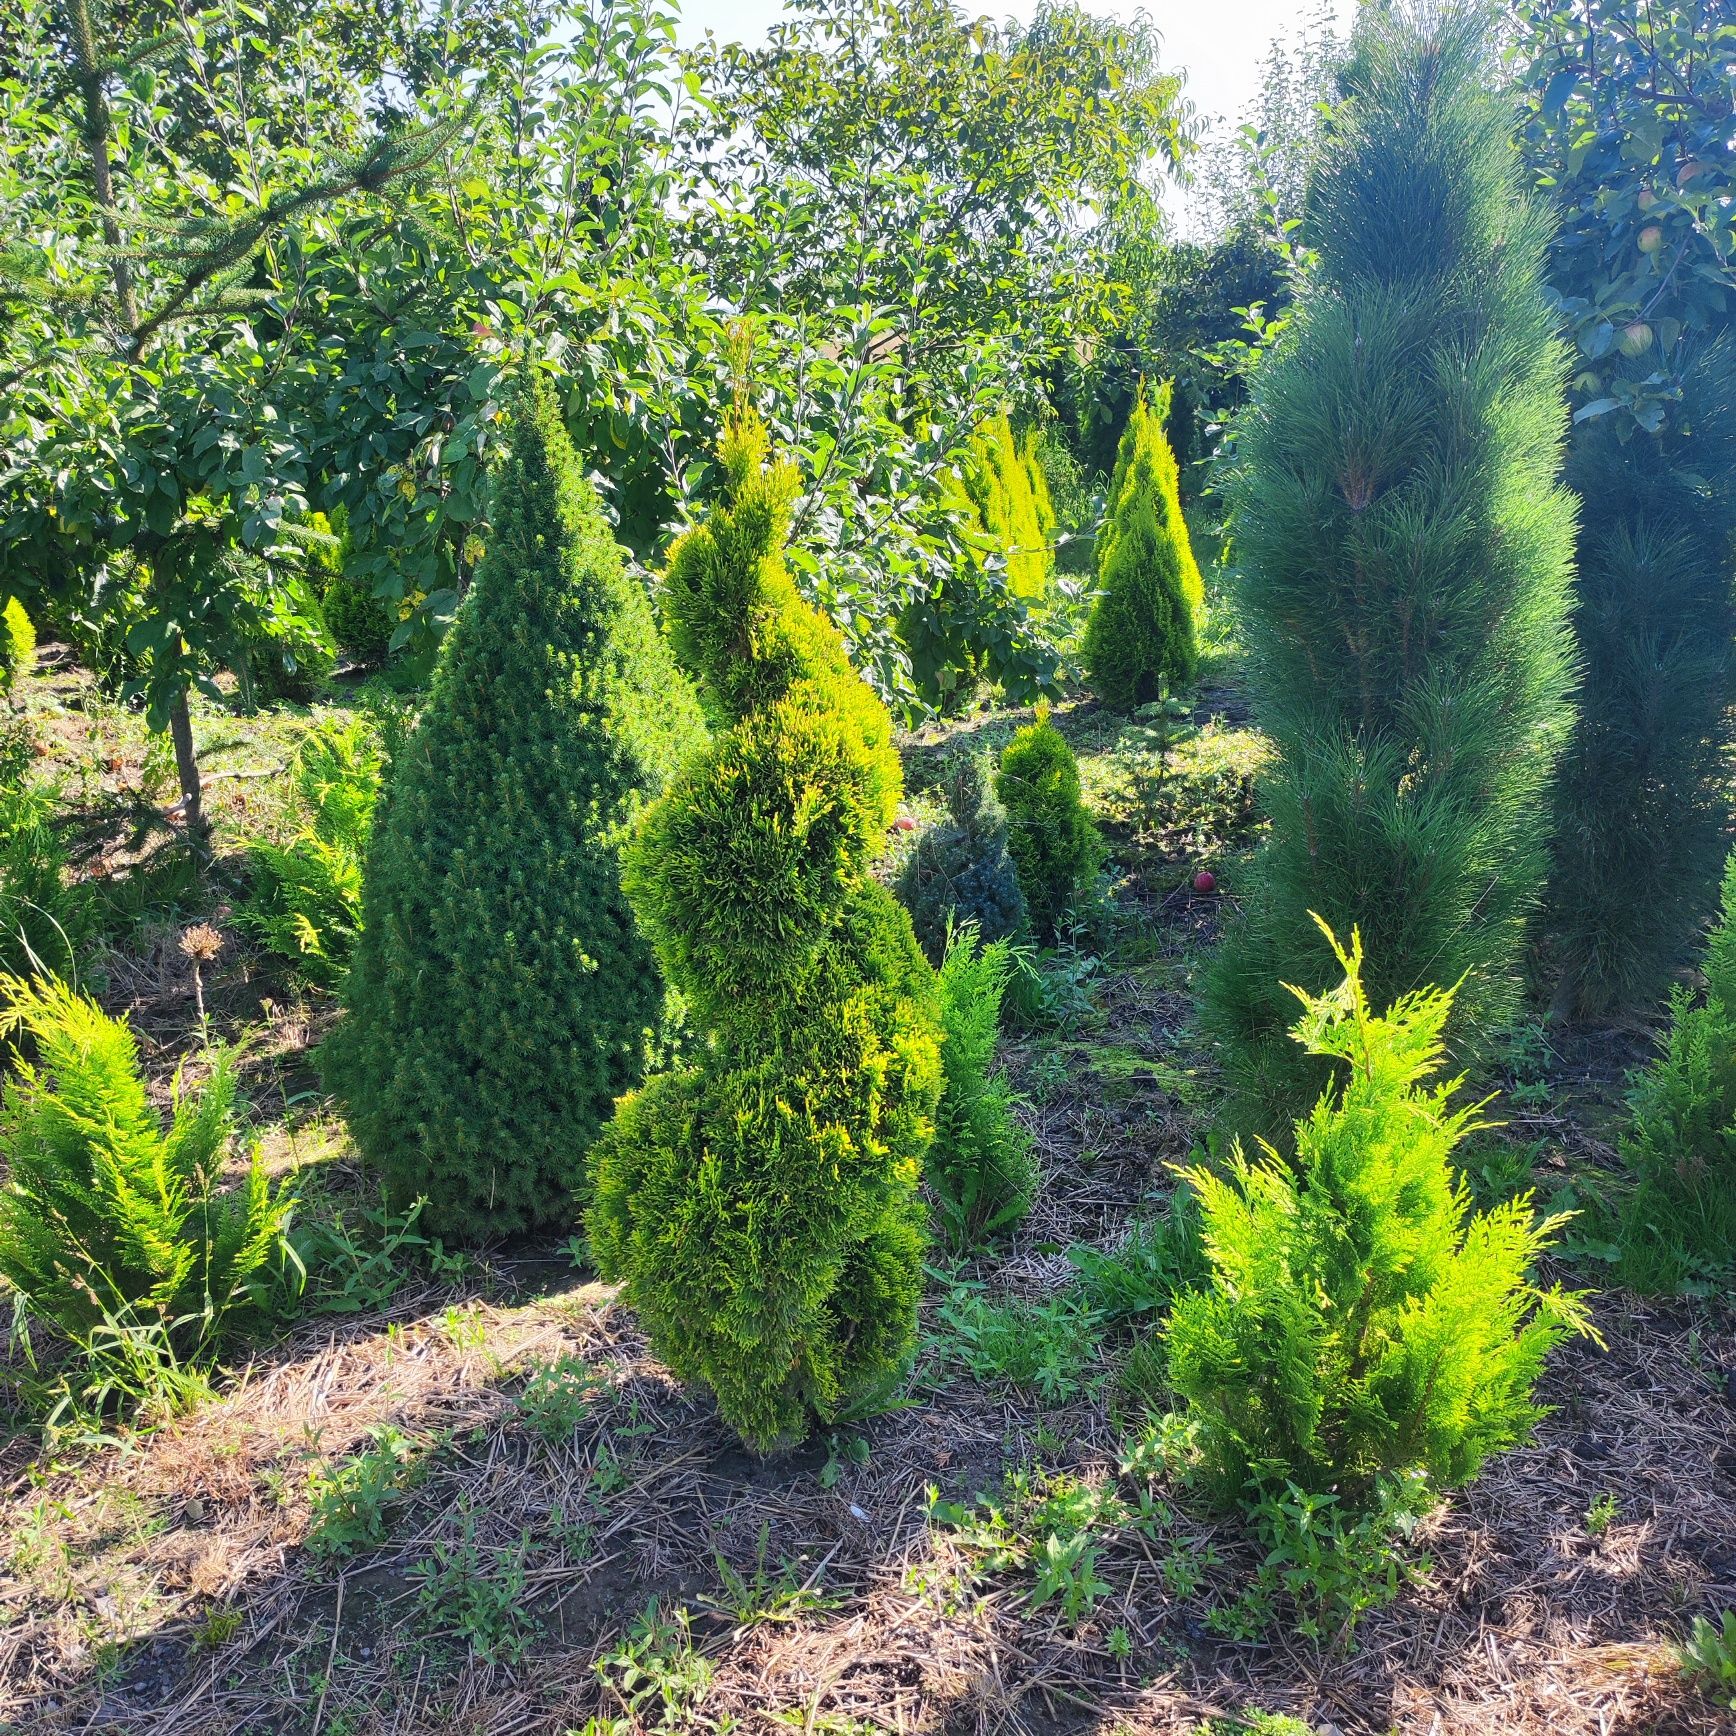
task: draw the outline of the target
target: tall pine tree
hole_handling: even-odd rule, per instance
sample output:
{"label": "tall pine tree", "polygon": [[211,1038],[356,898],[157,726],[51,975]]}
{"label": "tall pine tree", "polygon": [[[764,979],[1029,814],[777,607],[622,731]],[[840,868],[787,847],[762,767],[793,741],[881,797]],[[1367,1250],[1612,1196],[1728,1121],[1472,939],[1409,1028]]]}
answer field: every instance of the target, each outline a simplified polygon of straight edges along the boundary
{"label": "tall pine tree", "polygon": [[1556,1015],[1581,1019],[1651,1008],[1662,996],[1714,898],[1729,804],[1724,778],[1732,668],[1732,532],[1736,527],[1736,345],[1726,338],[1701,345],[1668,420],[1656,434],[1630,428],[1612,415],[1589,420],[1576,429],[1566,476],[1581,499],[1576,625],[1584,669],[1576,730],[1562,767],[1545,926],[1545,961]]}
{"label": "tall pine tree", "polygon": [[651,1061],[664,1020],[664,983],[620,887],[620,851],[636,816],[704,737],[697,702],[659,634],[643,589],[626,570],[546,389],[527,382],[513,414],[487,554],[447,638],[426,713],[398,759],[376,815],[365,872],[362,931],[346,988],[347,1014],[327,1045],[326,1068],[363,1156],[381,1170],[397,1202],[426,1195],[425,1225],[444,1234],[512,1233],[566,1218],[590,1142]]}
{"label": "tall pine tree", "polygon": [[1541,288],[1546,217],[1522,191],[1482,11],[1418,6],[1367,16],[1304,213],[1319,261],[1288,334],[1260,372],[1243,429],[1234,519],[1257,704],[1280,757],[1265,794],[1273,832],[1239,925],[1220,954],[1210,985],[1210,1015],[1238,1081],[1266,1118],[1306,1104],[1321,1082],[1283,1037],[1291,1011],[1281,981],[1317,990],[1334,978],[1336,962],[1312,911],[1342,933],[1358,927],[1369,945],[1371,998],[1386,1003],[1423,984],[1456,984],[1454,1039],[1508,1016],[1517,1004],[1525,929],[1546,869],[1550,783],[1572,720],[1571,568],[1574,504],[1557,482],[1564,433],[1563,356]]}

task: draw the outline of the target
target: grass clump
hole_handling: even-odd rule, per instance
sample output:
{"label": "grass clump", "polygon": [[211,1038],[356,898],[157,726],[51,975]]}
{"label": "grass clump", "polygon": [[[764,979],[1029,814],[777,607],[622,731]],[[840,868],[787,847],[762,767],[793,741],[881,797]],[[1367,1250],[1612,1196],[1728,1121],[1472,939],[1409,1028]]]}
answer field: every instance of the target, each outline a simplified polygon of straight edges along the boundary
{"label": "grass clump", "polygon": [[365,863],[361,928],[344,992],[347,1014],[327,1044],[324,1068],[364,1158],[382,1174],[395,1207],[425,1196],[424,1231],[461,1238],[519,1232],[567,1218],[588,1149],[621,1095],[641,1080],[665,1029],[665,985],[620,886],[620,852],[634,820],[703,733],[696,703],[657,630],[645,592],[625,568],[546,388],[527,382],[513,411],[487,555],[447,637],[425,715],[394,760],[392,781],[375,812]]}

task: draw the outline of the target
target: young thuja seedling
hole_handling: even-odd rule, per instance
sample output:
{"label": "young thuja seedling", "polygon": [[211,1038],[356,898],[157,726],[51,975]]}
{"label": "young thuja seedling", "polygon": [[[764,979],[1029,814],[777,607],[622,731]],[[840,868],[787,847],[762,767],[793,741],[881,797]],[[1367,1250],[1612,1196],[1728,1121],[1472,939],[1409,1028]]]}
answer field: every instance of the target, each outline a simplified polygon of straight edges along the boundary
{"label": "young thuja seedling", "polygon": [[1601,1538],[1606,1534],[1619,1515],[1619,1504],[1617,1496],[1612,1491],[1603,1491],[1595,1498],[1588,1509],[1585,1519],[1586,1532],[1593,1538]]}

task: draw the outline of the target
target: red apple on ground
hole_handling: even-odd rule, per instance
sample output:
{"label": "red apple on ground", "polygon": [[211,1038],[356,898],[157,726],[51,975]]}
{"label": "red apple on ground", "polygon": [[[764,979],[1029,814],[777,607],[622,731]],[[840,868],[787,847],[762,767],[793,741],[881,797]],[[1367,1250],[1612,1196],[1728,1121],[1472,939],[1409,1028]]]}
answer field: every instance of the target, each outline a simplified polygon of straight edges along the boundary
{"label": "red apple on ground", "polygon": [[1210,871],[1201,869],[1194,877],[1193,884],[1195,892],[1203,895],[1213,893],[1216,888],[1216,878]]}

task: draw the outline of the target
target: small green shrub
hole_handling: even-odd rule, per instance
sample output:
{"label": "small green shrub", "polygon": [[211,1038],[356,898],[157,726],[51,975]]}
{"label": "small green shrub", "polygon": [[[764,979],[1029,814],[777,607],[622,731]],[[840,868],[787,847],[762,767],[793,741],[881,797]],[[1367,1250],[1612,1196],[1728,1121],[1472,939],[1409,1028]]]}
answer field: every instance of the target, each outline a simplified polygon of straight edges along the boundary
{"label": "small green shrub", "polygon": [[1006,1383],[1029,1392],[1045,1405],[1067,1404],[1089,1389],[1096,1380],[1096,1355],[1101,1322],[1078,1290],[1069,1290],[1038,1300],[1021,1298],[991,1299],[975,1286],[959,1286],[940,1307],[936,1348],[978,1381]]}
{"label": "small green shrub", "polygon": [[364,1158],[382,1174],[393,1206],[426,1196],[422,1228],[437,1235],[511,1234],[567,1218],[591,1142],[611,1115],[615,1098],[640,1082],[668,1028],[665,986],[620,885],[620,852],[635,819],[703,734],[697,704],[658,633],[644,588],[627,572],[546,387],[527,384],[512,412],[487,554],[446,638],[425,715],[398,755],[373,821],[363,875],[361,927],[344,987],[346,1015],[324,1047],[324,1068]]}
{"label": "small green shrub", "polygon": [[1474,1477],[1486,1458],[1525,1439],[1540,1414],[1531,1394],[1549,1350],[1571,1333],[1589,1331],[1581,1296],[1536,1288],[1529,1274],[1562,1220],[1533,1221],[1528,1195],[1474,1216],[1452,1153],[1476,1123],[1476,1107],[1451,1108],[1460,1080],[1436,1081],[1453,993],[1426,988],[1400,998],[1383,1017],[1372,1014],[1362,987],[1360,936],[1347,951],[1331,940],[1346,980],[1322,997],[1304,995],[1294,1040],[1340,1066],[1340,1079],[1295,1128],[1295,1153],[1288,1162],[1269,1146],[1252,1162],[1236,1144],[1223,1174],[1199,1164],[1182,1172],[1198,1194],[1212,1283],[1179,1299],[1166,1329],[1170,1380],[1184,1401],[1200,1454],[1199,1480],[1220,1505],[1262,1499],[1292,1483],[1309,1495],[1335,1494],[1356,1514],[1393,1480],[1420,1473],[1431,1487],[1456,1486]]}
{"label": "small green shrub", "polygon": [[1620,1148],[1635,1185],[1622,1204],[1617,1228],[1618,1270],[1625,1284],[1645,1292],[1671,1292],[1694,1280],[1718,1279],[1736,1266],[1736,857],[1733,853],[1725,869],[1721,916],[1709,939],[1704,965],[1706,992],[1699,1004],[1680,986],[1672,993],[1670,1022],[1660,1054],[1635,1082],[1630,1101],[1632,1119]]}
{"label": "small green shrub", "polygon": [[66,848],[55,825],[59,803],[56,791],[30,781],[34,758],[34,731],[21,719],[0,730],[0,973],[15,976],[69,976],[93,925],[90,897],[81,886],[68,882]]}
{"label": "small green shrub", "polygon": [[1163,432],[1171,390],[1166,382],[1153,408],[1142,389],[1124,433],[1110,490],[1105,523],[1098,540],[1098,593],[1081,648],[1092,683],[1104,703],[1127,714],[1164,696],[1168,686],[1190,679],[1197,663],[1196,622],[1204,604],[1203,584],[1181,510],[1177,463]]}
{"label": "small green shrub", "polygon": [[1034,933],[1045,942],[1057,939],[1064,932],[1069,916],[1092,898],[1104,857],[1102,842],[1083,805],[1077,761],[1059,731],[1041,711],[1037,721],[1019,730],[1005,749],[996,780],[996,791],[1008,814],[1008,843]]}
{"label": "small green shrub", "polygon": [[309,1474],[310,1517],[306,1545],[314,1555],[346,1559],[362,1550],[375,1548],[386,1542],[392,1518],[426,1470],[425,1443],[389,1424],[369,1429],[366,1446],[359,1452]]}
{"label": "small green shrub", "polygon": [[308,703],[321,693],[336,663],[336,646],[326,620],[318,593],[309,577],[298,573],[274,583],[259,582],[251,587],[256,601],[248,616],[241,669],[244,703],[277,702]]}
{"label": "small green shrub", "polygon": [[1009,942],[1005,938],[983,947],[973,926],[956,929],[939,973],[942,1093],[927,1161],[927,1177],[944,1235],[956,1251],[964,1252],[1020,1221],[1029,1210],[1039,1180],[1030,1135],[1015,1116],[1016,1099],[1006,1075],[993,1067],[1000,1009],[1012,965]]}
{"label": "small green shrub", "polygon": [[1725,1610],[1717,1623],[1704,1616],[1696,1616],[1690,1636],[1677,1655],[1683,1676],[1713,1703],[1736,1712],[1736,1610]]}
{"label": "small green shrub", "polygon": [[983,943],[1017,935],[1026,925],[1026,905],[1009,849],[1007,813],[993,794],[990,769],[981,755],[960,755],[949,768],[943,785],[948,817],[922,834],[900,876],[896,892],[910,915],[918,939],[931,961],[938,965],[945,954],[949,932],[954,925],[974,924]]}
{"label": "small green shrub", "polygon": [[306,821],[287,844],[255,839],[246,846],[253,886],[237,915],[269,950],[292,965],[297,975],[318,986],[333,987],[345,973],[362,921],[363,864],[387,761],[386,745],[376,724],[365,716],[321,723],[298,744],[290,776],[296,802]]}
{"label": "small green shrub", "polygon": [[628,851],[624,880],[640,925],[706,1035],[695,1063],[623,1099],[594,1157],[589,1236],[602,1274],[621,1281],[660,1355],[679,1377],[708,1384],[726,1421],[755,1449],[776,1447],[890,1382],[914,1345],[924,1237],[917,1185],[941,1082],[934,979],[903,910],[869,872],[900,798],[901,774],[887,709],[850,666],[838,631],[798,595],[783,554],[798,479],[792,465],[770,462],[769,436],[753,411],[738,407],[721,442],[722,497],[671,551],[664,596],[673,644],[727,727],[690,760],[641,824]]}
{"label": "small green shrub", "polygon": [[[315,562],[322,576],[321,603],[325,622],[336,644],[360,662],[378,664],[386,658],[396,623],[396,612],[386,600],[375,595],[369,585],[351,573],[351,545],[347,513],[340,507],[324,527],[336,537],[337,545]],[[322,515],[315,513],[313,519],[321,522]]]}
{"label": "small green shrub", "polygon": [[385,660],[396,624],[394,614],[385,600],[377,596],[362,581],[340,571],[330,579],[322,597],[322,606],[327,626],[336,644],[359,662],[375,664]]}
{"label": "small green shrub", "polygon": [[0,698],[11,698],[18,685],[33,667],[36,654],[37,636],[30,618],[19,599],[10,596],[0,611]]}
{"label": "small green shrub", "polygon": [[225,1189],[222,1172],[236,1133],[237,1085],[233,1052],[217,1051],[209,1079],[196,1095],[177,1087],[167,1129],[149,1099],[132,1031],[56,979],[30,981],[0,977],[4,1028],[27,1042],[32,1058],[18,1057],[0,1109],[0,1144],[9,1172],[0,1200],[0,1271],[37,1313],[84,1350],[114,1339],[117,1328],[142,1327],[161,1334],[178,1356],[197,1360],[217,1346],[281,1246],[292,1203],[285,1189],[272,1189],[256,1151],[238,1187]]}

